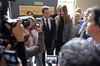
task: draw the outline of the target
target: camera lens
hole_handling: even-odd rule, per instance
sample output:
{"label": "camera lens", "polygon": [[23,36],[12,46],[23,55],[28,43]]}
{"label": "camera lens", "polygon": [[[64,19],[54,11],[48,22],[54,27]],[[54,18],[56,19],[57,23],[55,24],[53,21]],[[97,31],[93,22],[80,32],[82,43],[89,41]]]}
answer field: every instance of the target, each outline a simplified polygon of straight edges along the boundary
{"label": "camera lens", "polygon": [[36,23],[35,26],[36,27],[40,28],[40,24],[38,23]]}
{"label": "camera lens", "polygon": [[27,19],[23,19],[23,22],[22,23],[25,28],[29,26],[30,25],[30,21]]}

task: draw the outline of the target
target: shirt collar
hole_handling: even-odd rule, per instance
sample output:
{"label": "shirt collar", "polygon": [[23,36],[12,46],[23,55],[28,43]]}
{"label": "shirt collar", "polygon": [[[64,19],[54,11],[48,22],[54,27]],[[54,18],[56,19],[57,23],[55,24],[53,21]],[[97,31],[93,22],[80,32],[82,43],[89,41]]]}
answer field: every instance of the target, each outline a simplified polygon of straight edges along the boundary
{"label": "shirt collar", "polygon": [[43,15],[43,18],[45,21],[50,19],[48,18],[47,20]]}

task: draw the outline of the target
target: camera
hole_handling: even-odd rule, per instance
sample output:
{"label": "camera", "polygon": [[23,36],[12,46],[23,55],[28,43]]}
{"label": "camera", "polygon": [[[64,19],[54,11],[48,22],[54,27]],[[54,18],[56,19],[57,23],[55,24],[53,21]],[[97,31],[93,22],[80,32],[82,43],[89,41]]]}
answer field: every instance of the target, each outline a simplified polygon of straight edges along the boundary
{"label": "camera", "polygon": [[[22,20],[22,24],[25,28],[26,27],[30,25],[30,20],[29,22],[28,17],[26,18],[27,17],[13,19],[10,19],[6,16],[5,15],[3,20],[2,18],[2,23],[1,32],[0,33],[3,34],[2,37],[4,39],[1,39],[5,41],[6,42],[2,43],[4,47],[5,45],[5,47],[9,44],[11,44],[13,50],[14,49],[16,48],[14,47],[17,42],[15,37],[13,36],[12,32],[13,26],[14,28],[17,24],[18,20]],[[5,23],[9,24],[11,27],[9,31],[8,29],[5,25]]]}
{"label": "camera", "polygon": [[35,27],[40,28],[41,22],[42,19],[40,18],[36,18]]}
{"label": "camera", "polygon": [[4,46],[0,46],[0,58],[1,60],[3,54],[4,55],[5,60],[8,66],[9,65],[13,65],[18,64],[18,61],[16,53],[14,50],[5,50],[5,47]]}
{"label": "camera", "polygon": [[30,21],[28,20],[28,16],[25,16],[19,17],[15,19],[9,19],[9,17],[8,16],[4,16],[4,18],[7,24],[8,23],[11,27],[15,27],[16,26],[18,21],[21,20],[22,20],[22,24],[25,28],[26,27],[30,25]]}
{"label": "camera", "polygon": [[14,50],[4,50],[4,53],[3,53],[5,60],[8,66],[9,65],[14,65],[18,64],[18,61],[16,53]]}
{"label": "camera", "polygon": [[35,23],[35,27],[40,28],[40,23]]}
{"label": "camera", "polygon": [[52,55],[47,55],[46,62],[47,63],[57,64],[58,60],[58,56],[54,55],[56,56]]}

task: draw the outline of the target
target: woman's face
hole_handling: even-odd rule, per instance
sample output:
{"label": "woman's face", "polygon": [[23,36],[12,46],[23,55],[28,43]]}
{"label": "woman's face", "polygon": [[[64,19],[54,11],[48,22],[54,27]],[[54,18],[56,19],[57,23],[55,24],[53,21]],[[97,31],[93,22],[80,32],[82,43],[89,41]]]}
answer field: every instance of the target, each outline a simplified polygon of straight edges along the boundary
{"label": "woman's face", "polygon": [[60,13],[62,17],[64,16],[64,12],[62,8],[61,9]]}
{"label": "woman's face", "polygon": [[34,23],[33,19],[29,19],[31,18],[27,19],[30,21],[30,25],[29,28],[32,28]]}
{"label": "woman's face", "polygon": [[30,12],[26,15],[31,16],[35,16],[31,13],[33,12]]}

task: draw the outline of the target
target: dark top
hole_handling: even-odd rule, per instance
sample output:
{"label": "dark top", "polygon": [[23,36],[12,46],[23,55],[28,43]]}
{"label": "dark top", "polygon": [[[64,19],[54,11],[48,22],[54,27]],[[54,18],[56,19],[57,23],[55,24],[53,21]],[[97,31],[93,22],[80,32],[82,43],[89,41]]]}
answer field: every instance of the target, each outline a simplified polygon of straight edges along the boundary
{"label": "dark top", "polygon": [[21,59],[22,63],[22,66],[27,66],[27,61],[26,50],[24,45],[24,41],[22,42],[18,42],[17,45],[16,49],[17,51],[17,56]]}
{"label": "dark top", "polygon": [[57,40],[62,42],[62,37],[64,26],[64,19],[62,17],[61,20],[58,26],[58,30],[57,34],[58,32],[57,36]]}

